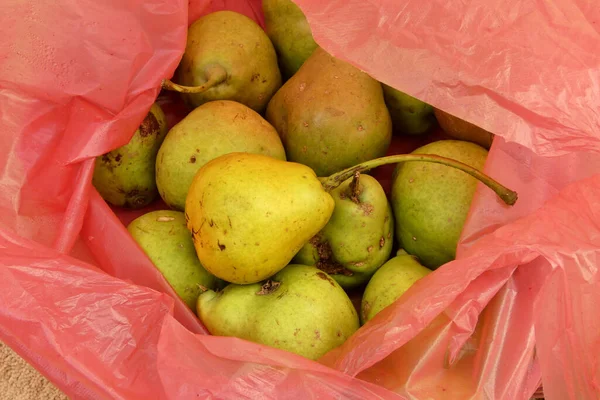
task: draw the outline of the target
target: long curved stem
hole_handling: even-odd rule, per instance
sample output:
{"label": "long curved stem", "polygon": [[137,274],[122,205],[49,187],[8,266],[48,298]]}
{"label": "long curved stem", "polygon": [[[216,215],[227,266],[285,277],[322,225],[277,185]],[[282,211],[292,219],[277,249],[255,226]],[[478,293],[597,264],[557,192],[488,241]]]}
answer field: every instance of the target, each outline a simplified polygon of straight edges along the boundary
{"label": "long curved stem", "polygon": [[414,161],[428,162],[441,164],[458,169],[472,176],[480,181],[490,188],[508,205],[513,205],[517,201],[518,195],[516,192],[509,189],[485,174],[470,166],[456,160],[435,155],[425,154],[399,154],[370,160],[349,168],[333,174],[325,178],[320,178],[322,184],[325,190],[330,191],[338,187],[341,183],[350,178],[357,172],[363,172],[383,165]]}
{"label": "long curved stem", "polygon": [[205,71],[208,79],[204,84],[197,86],[186,86],[177,84],[168,79],[162,80],[162,88],[168,90],[172,91],[176,91],[180,93],[192,94],[201,93],[225,81],[227,77],[227,72],[221,65],[216,65]]}

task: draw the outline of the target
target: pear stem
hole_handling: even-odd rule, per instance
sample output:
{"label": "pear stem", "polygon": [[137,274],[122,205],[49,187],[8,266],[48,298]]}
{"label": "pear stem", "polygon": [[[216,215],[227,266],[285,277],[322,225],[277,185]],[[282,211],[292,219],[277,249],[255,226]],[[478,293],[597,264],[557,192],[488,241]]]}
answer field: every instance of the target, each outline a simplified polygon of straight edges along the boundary
{"label": "pear stem", "polygon": [[210,289],[200,284],[197,284],[198,287],[201,291],[203,293],[209,290],[210,290]]}
{"label": "pear stem", "polygon": [[485,174],[470,166],[456,160],[435,155],[427,154],[400,154],[375,159],[367,161],[333,174],[325,178],[319,178],[325,190],[329,192],[337,187],[346,180],[354,176],[356,172],[363,172],[383,165],[414,161],[428,162],[441,164],[458,169],[472,176],[480,181],[490,188],[508,205],[513,205],[517,201],[518,195],[516,192],[509,189]]}
{"label": "pear stem", "polygon": [[215,86],[225,81],[227,77],[227,71],[220,65],[214,65],[206,70],[207,82],[198,86],[186,86],[177,84],[168,79],[162,80],[162,88],[166,90],[175,91],[180,93],[193,94],[202,93]]}
{"label": "pear stem", "polygon": [[350,197],[353,202],[357,204],[361,203],[360,202],[359,198],[360,192],[360,185],[359,181],[360,177],[360,173],[361,172],[357,171],[353,174],[353,178],[350,184]]}

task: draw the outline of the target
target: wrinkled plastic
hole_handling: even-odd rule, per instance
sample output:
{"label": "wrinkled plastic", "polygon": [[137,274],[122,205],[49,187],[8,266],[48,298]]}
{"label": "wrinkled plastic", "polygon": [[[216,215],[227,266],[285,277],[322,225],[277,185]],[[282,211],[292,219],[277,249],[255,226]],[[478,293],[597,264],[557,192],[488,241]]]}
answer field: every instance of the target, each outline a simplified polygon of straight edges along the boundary
{"label": "wrinkled plastic", "polygon": [[[172,76],[184,49],[187,24],[207,12],[232,8],[262,23],[259,0],[190,1],[144,0],[64,1],[58,5],[40,2],[10,2],[0,17],[3,33],[0,52],[0,337],[74,399],[288,398],[401,399],[527,399],[542,382],[547,400],[600,398],[597,355],[600,349],[598,261],[600,256],[600,105],[599,10],[592,2],[564,0],[544,2],[486,0],[478,3],[362,0],[297,0],[309,21],[319,45],[387,83],[497,134],[484,171],[519,193],[517,205],[507,208],[482,184],[477,191],[456,259],[417,283],[401,299],[377,315],[343,345],[316,361],[235,338],[210,337],[128,235],[124,225],[143,212],[164,207],[160,201],[145,210],[132,212],[109,207],[91,185],[94,157],[127,142],[159,93],[161,80]],[[171,125],[184,115],[171,96],[161,97]],[[420,144],[419,138],[395,142],[390,153],[410,150]],[[376,170],[375,175],[389,188],[389,167]]]}

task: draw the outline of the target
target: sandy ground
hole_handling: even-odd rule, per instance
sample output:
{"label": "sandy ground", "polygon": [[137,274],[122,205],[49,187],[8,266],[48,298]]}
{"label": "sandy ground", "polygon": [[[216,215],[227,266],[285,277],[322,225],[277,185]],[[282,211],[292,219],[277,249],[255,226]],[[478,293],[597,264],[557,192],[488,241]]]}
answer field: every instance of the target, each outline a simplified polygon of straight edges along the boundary
{"label": "sandy ground", "polygon": [[0,400],[67,400],[68,398],[58,389],[11,349],[0,341]]}

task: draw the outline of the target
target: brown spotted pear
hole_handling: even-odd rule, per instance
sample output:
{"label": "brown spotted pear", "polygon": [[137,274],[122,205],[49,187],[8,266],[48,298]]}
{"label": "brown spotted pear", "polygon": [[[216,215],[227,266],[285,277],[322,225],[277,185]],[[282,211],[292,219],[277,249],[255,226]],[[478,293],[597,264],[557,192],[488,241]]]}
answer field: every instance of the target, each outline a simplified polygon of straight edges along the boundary
{"label": "brown spotted pear", "polygon": [[377,269],[387,261],[391,253],[394,239],[394,222],[391,206],[380,183],[373,176],[356,174],[330,192],[335,202],[334,211],[327,225],[294,256],[293,262],[308,265],[314,265],[326,272],[332,277],[345,289],[353,288],[367,282]]}
{"label": "brown spotted pear", "polygon": [[343,344],[359,327],[359,318],[354,306],[346,293],[336,282],[324,272],[314,267],[294,264],[290,264],[266,281],[246,285],[230,284],[221,291],[217,292],[210,290],[203,293],[198,298],[197,313],[211,334],[221,336],[232,336],[295,353],[310,359],[316,360],[329,351]]}
{"label": "brown spotted pear", "polygon": [[155,162],[158,151],[167,133],[167,124],[165,115],[158,104],[154,103],[139,127],[135,132],[128,143],[96,158],[92,183],[102,197],[112,205],[135,209],[141,208],[151,203],[158,195],[155,173]]}

